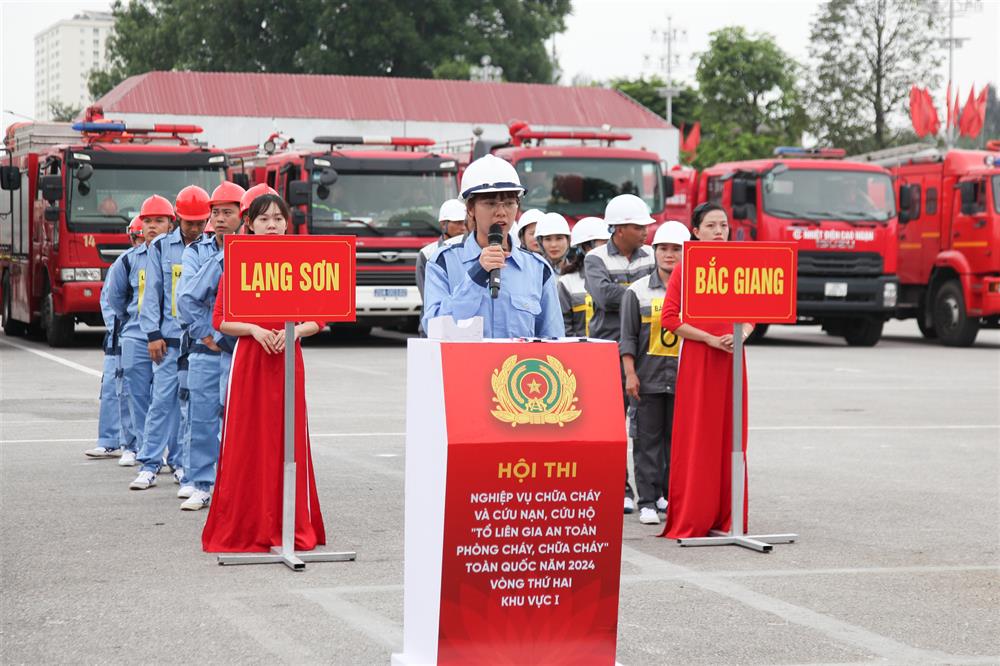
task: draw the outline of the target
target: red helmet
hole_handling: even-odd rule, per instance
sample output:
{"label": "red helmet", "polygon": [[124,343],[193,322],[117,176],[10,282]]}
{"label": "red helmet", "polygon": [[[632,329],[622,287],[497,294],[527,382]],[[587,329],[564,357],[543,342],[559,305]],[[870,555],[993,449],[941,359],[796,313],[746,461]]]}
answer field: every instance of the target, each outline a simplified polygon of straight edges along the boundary
{"label": "red helmet", "polygon": [[220,203],[228,203],[226,202],[240,203],[246,191],[242,187],[235,183],[229,181],[225,181],[218,186],[212,193],[209,204],[213,206]]}
{"label": "red helmet", "polygon": [[127,233],[133,235],[141,235],[143,230],[142,220],[140,216],[135,216],[127,228]]}
{"label": "red helmet", "polygon": [[210,217],[204,229],[204,233],[206,234],[210,234],[214,233],[214,225],[211,218]]}
{"label": "red helmet", "polygon": [[246,213],[254,199],[265,194],[270,194],[277,195],[278,193],[271,187],[263,183],[256,185],[247,190],[240,201],[240,212],[241,216]]}
{"label": "red helmet", "polygon": [[184,220],[194,220],[203,221],[208,219],[211,214],[211,210],[208,193],[200,187],[195,185],[189,185],[181,190],[178,194],[175,201],[176,216]]}
{"label": "red helmet", "polygon": [[154,194],[145,200],[140,208],[139,218],[161,216],[170,218],[174,218],[174,210],[169,200],[159,195]]}

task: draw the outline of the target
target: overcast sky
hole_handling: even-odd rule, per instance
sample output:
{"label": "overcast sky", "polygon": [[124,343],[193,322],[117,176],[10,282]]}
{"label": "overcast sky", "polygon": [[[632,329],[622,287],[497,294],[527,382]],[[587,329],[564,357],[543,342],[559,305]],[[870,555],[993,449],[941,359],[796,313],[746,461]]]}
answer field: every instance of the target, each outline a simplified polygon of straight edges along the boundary
{"label": "overcast sky", "polygon": [[[556,37],[555,44],[565,84],[577,80],[604,80],[614,77],[654,73],[645,56],[658,57],[665,48],[653,39],[653,28],[666,29],[668,16],[672,17],[674,27],[685,30],[687,35],[676,45],[681,61],[678,78],[693,80],[692,56],[706,49],[710,32],[728,25],[741,25],[752,31],[770,32],[785,51],[802,62],[806,60],[810,22],[820,2],[795,0],[574,0],[566,32]],[[109,10],[110,1],[74,2],[39,0],[0,0],[0,73],[0,107],[4,112],[0,125],[5,127],[15,120],[6,110],[30,116],[34,110],[33,36],[59,20],[86,9]],[[970,38],[956,53],[955,72],[964,97],[969,86],[1000,82],[1000,0],[981,0],[978,11],[970,11],[956,20],[955,36]],[[958,6],[971,3],[955,0]]]}

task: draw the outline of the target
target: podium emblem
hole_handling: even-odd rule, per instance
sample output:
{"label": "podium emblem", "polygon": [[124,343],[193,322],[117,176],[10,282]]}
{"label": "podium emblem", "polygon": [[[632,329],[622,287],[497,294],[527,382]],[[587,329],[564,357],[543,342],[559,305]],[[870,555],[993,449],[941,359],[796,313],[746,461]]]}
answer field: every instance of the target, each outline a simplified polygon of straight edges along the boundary
{"label": "podium emblem", "polygon": [[548,355],[545,360],[529,358],[518,361],[517,355],[510,355],[499,369],[494,369],[491,380],[496,408],[490,412],[496,418],[515,427],[519,425],[557,425],[561,427],[579,417],[582,412],[574,407],[579,399],[575,396],[576,378],[571,370],[567,370],[557,358]]}

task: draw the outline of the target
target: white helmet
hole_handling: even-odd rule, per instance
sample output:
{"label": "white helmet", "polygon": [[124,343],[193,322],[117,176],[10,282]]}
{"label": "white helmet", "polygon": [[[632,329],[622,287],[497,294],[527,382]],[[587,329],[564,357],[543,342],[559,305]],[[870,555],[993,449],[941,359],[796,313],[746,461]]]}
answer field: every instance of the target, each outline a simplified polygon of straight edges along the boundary
{"label": "white helmet", "polygon": [[662,224],[655,232],[652,244],[654,246],[666,243],[683,246],[683,244],[691,239],[691,234],[688,228],[680,222],[671,220]]}
{"label": "white helmet", "polygon": [[465,221],[467,212],[466,205],[462,200],[456,199],[451,199],[444,202],[440,207],[438,219],[439,222]]}
{"label": "white helmet", "polygon": [[470,196],[475,194],[499,192],[515,192],[519,195],[523,194],[525,190],[522,186],[515,168],[508,162],[490,153],[470,163],[463,173],[461,180],[461,198],[468,200]]}
{"label": "white helmet", "polygon": [[511,229],[510,234],[516,240],[518,240],[522,229],[526,226],[533,223],[538,223],[544,218],[545,214],[543,211],[536,209],[530,209],[523,212]]}
{"label": "white helmet", "polygon": [[543,218],[536,224],[534,235],[537,240],[546,236],[564,235],[569,237],[571,233],[568,223],[564,217],[558,213],[550,212],[544,214]]}
{"label": "white helmet", "polygon": [[604,217],[606,224],[611,225],[636,224],[645,226],[656,222],[650,215],[650,210],[647,204],[638,196],[631,194],[623,194],[613,198],[607,204]]}
{"label": "white helmet", "polygon": [[575,247],[587,242],[598,240],[609,240],[611,236],[607,224],[603,219],[596,217],[584,217],[577,222],[572,229],[571,238],[571,246]]}

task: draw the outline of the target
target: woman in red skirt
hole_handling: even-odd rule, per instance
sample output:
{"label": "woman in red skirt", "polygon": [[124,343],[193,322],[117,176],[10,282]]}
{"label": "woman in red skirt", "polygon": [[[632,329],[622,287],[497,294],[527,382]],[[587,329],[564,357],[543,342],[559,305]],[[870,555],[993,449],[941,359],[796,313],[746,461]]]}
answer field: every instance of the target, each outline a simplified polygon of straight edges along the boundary
{"label": "woman in red skirt", "polygon": [[[224,321],[224,292],[220,281],[214,316],[214,325],[220,332],[239,337],[233,356],[222,433],[222,441],[215,488],[202,538],[203,549],[207,552],[265,552],[282,543],[282,493],[284,450],[284,353],[286,342],[284,328],[274,329],[272,324],[237,323]],[[295,550],[310,550],[325,543],[325,532],[317,494],[309,444],[303,362],[298,339],[316,334],[323,328],[323,322],[303,322],[295,326],[296,403],[295,452],[297,466],[295,517]],[[247,232],[260,235],[283,235],[292,217],[287,203],[277,195],[267,193],[252,200],[247,215]]]}
{"label": "woman in red skirt", "polygon": [[[675,270],[669,280],[660,325],[683,338],[679,361],[671,442],[666,526],[661,536],[675,539],[706,536],[710,530],[729,531],[731,519],[732,397],[733,327],[732,322],[704,323],[696,327],[681,320],[681,270]],[[692,217],[692,233],[698,241],[727,241],[729,236],[728,216],[720,205],[705,203],[696,207]],[[747,395],[745,361],[744,366],[742,441],[745,459],[747,435]],[[743,340],[754,330],[752,325],[743,324]],[[744,526],[748,507],[746,499],[744,505]]]}

